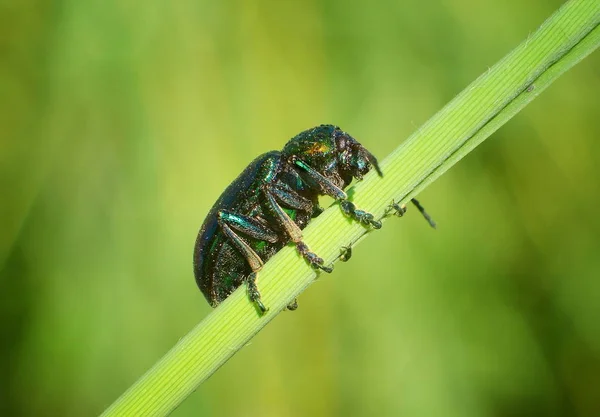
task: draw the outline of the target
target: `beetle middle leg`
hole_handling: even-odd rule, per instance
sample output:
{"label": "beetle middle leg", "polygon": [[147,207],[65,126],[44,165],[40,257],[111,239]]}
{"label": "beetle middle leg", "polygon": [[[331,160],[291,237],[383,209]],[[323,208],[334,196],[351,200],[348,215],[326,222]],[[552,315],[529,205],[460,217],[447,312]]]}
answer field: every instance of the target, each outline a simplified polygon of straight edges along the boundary
{"label": "beetle middle leg", "polygon": [[278,201],[280,201],[286,205],[294,209],[312,212],[313,208],[313,203],[309,200],[299,195],[289,187],[280,184],[278,185],[270,185],[265,188],[265,193],[268,209],[277,221],[279,225],[296,245],[297,250],[301,256],[305,258],[313,268],[322,270],[329,273],[332,272],[333,268],[324,266],[324,260],[314,253],[310,251],[309,247],[302,241],[302,232],[300,228],[289,216],[281,206]]}
{"label": "beetle middle leg", "polygon": [[355,204],[348,200],[347,194],[330,180],[309,165],[294,157],[293,161],[295,165],[303,170],[313,183],[317,185],[323,193],[332,197],[340,202],[340,206],[343,212],[348,216],[362,224],[372,227],[379,230],[382,226],[380,221],[374,219],[373,214],[357,208]]}

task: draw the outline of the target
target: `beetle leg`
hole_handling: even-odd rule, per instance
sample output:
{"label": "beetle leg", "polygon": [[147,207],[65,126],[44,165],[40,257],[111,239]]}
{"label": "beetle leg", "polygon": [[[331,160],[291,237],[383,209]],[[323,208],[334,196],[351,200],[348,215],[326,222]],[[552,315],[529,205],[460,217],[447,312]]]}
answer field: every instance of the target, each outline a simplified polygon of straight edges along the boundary
{"label": "beetle leg", "polygon": [[[413,198],[411,201],[416,207],[420,212],[431,227],[435,229],[438,225],[436,223],[426,211],[419,201]],[[400,205],[393,202],[391,208],[395,210],[395,216],[402,217],[406,213],[407,209],[405,204]]]}
{"label": "beetle leg", "polygon": [[283,183],[278,184],[269,184],[269,190],[278,200],[291,208],[297,209],[312,213],[313,211],[313,205],[312,201],[300,195],[290,187]]}
{"label": "beetle leg", "polygon": [[272,243],[278,242],[279,238],[276,232],[269,227],[266,221],[252,217],[238,214],[225,210],[220,210],[217,215],[220,222],[226,224],[232,228],[244,234],[260,240],[263,240]]}
{"label": "beetle leg", "polygon": [[298,209],[311,213],[312,218],[316,217],[324,211],[324,209],[310,200],[300,195],[285,183],[279,184],[271,184],[269,188],[278,200],[291,208]]}
{"label": "beetle leg", "polygon": [[261,296],[256,284],[256,280],[258,275],[258,271],[262,268],[263,262],[253,249],[242,239],[225,223],[219,218],[219,223],[223,231],[233,244],[242,254],[246,259],[253,272],[247,277],[245,279],[247,286],[247,292],[250,299],[258,308],[263,315],[268,310],[261,300]]}
{"label": "beetle leg", "polygon": [[321,192],[334,198],[337,200],[343,200],[347,199],[346,193],[332,182],[310,166],[294,156],[291,161],[297,166],[307,173],[310,179],[319,186]]}
{"label": "beetle leg", "polygon": [[340,255],[338,259],[343,262],[346,262],[351,258],[352,254],[352,247],[350,246],[343,246],[340,250]]}
{"label": "beetle leg", "polygon": [[250,300],[254,303],[259,310],[260,314],[262,315],[268,311],[268,309],[262,302],[260,293],[256,284],[256,280],[258,276],[258,273],[254,271],[246,278],[247,290],[248,296]]}
{"label": "beetle leg", "polygon": [[313,252],[311,252],[308,246],[304,242],[300,241],[299,242],[295,242],[297,250],[300,254],[302,256],[310,263],[313,268],[317,269],[317,268],[329,273],[333,272],[333,267],[329,267],[323,266],[324,260],[317,255]]}
{"label": "beetle leg", "polygon": [[390,208],[394,210],[395,212],[394,214],[398,217],[403,217],[407,210],[407,208],[406,204],[403,204],[401,205],[392,201]]}
{"label": "beetle leg", "polygon": [[265,189],[265,193],[268,203],[268,205],[281,227],[295,244],[298,251],[310,264],[313,268],[317,269],[317,268],[329,273],[334,269],[330,267],[323,266],[324,261],[314,253],[310,251],[307,245],[302,240],[302,234],[301,230],[298,226],[283,209],[276,200],[275,195],[270,187]]}
{"label": "beetle leg", "polygon": [[298,307],[297,299],[294,299],[291,303],[287,305],[286,309],[292,311],[296,310]]}
{"label": "beetle leg", "polygon": [[340,206],[343,212],[348,216],[362,224],[378,229],[382,226],[381,222],[374,219],[373,215],[363,210],[358,209],[354,204],[347,199],[347,194],[330,180],[304,162],[295,157],[291,159],[295,165],[304,170],[311,180],[320,187],[321,192],[334,198],[340,202]]}
{"label": "beetle leg", "polygon": [[380,229],[382,226],[381,221],[375,220],[373,215],[363,210],[358,209],[355,204],[347,200],[340,200],[340,206],[343,212],[350,217],[363,224],[368,226],[369,225],[376,229]]}
{"label": "beetle leg", "polygon": [[234,245],[243,255],[247,260],[252,270],[256,272],[262,268],[263,262],[253,249],[243,240],[226,224],[221,222],[220,224],[224,232]]}

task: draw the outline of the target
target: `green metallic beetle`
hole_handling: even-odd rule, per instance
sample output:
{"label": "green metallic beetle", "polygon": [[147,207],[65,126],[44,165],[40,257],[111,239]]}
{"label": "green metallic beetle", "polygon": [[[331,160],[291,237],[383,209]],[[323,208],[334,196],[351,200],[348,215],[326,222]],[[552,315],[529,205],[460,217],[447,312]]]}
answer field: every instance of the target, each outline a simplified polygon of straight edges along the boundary
{"label": "green metallic beetle", "polygon": [[[375,157],[357,141],[337,126],[322,125],[303,132],[291,139],[281,151],[268,152],[256,158],[226,189],[211,209],[198,234],[194,252],[194,271],[197,285],[214,308],[244,282],[247,286],[249,298],[262,314],[268,310],[261,300],[260,293],[256,284],[257,275],[264,263],[289,242],[293,242],[298,252],[313,268],[331,272],[333,267],[323,265],[324,261],[302,241],[302,231],[312,219],[323,212],[317,201],[320,195],[328,195],[339,201],[342,211],[351,218],[369,227],[380,229],[381,222],[374,219],[373,215],[358,208],[348,200],[344,189],[355,179],[360,179],[373,168],[382,175]],[[294,300],[287,308],[294,309],[298,306]]]}

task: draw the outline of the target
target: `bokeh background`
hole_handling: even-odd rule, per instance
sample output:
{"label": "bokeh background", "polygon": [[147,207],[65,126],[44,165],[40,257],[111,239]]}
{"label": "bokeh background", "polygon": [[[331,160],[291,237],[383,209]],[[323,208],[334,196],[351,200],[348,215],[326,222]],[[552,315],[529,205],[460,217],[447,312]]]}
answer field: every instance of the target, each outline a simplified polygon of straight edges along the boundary
{"label": "bokeh background", "polygon": [[[534,31],[563,2],[555,0],[376,1],[132,1],[26,0],[0,3],[0,327],[0,416],[82,416],[99,414],[211,310],[194,283],[191,265],[195,235],[212,203],[255,155],[281,147],[292,135],[320,123],[338,123],[382,159],[464,87]],[[405,218],[392,220],[355,249],[353,259],[311,287],[299,298],[300,310],[280,315],[174,412],[173,416],[600,416],[600,142],[600,56],[596,53],[574,68],[496,134],[419,196],[440,226],[431,231],[413,208]]]}

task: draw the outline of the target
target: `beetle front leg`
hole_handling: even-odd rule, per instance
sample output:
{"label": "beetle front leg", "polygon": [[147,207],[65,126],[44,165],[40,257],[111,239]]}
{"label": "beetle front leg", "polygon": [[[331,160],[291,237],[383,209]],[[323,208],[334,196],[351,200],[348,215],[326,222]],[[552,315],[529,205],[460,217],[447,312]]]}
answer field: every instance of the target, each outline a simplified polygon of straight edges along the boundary
{"label": "beetle front leg", "polygon": [[348,216],[362,224],[372,227],[379,230],[382,226],[380,221],[374,219],[372,214],[357,208],[354,203],[350,202],[347,198],[347,194],[330,180],[304,162],[296,158],[292,158],[292,162],[306,173],[312,181],[319,186],[321,192],[334,198],[340,202],[340,206],[343,212]]}
{"label": "beetle front leg", "polygon": [[323,265],[324,262],[322,258],[310,251],[309,247],[302,241],[297,241],[296,246],[297,250],[301,256],[302,256],[310,263],[313,268],[320,269],[330,274],[333,270],[333,267],[327,267]]}
{"label": "beetle front leg", "polygon": [[342,210],[346,215],[367,226],[371,226],[375,229],[380,229],[382,226],[382,222],[375,220],[373,215],[363,210],[358,209],[355,204],[347,200],[340,200],[340,206]]}

